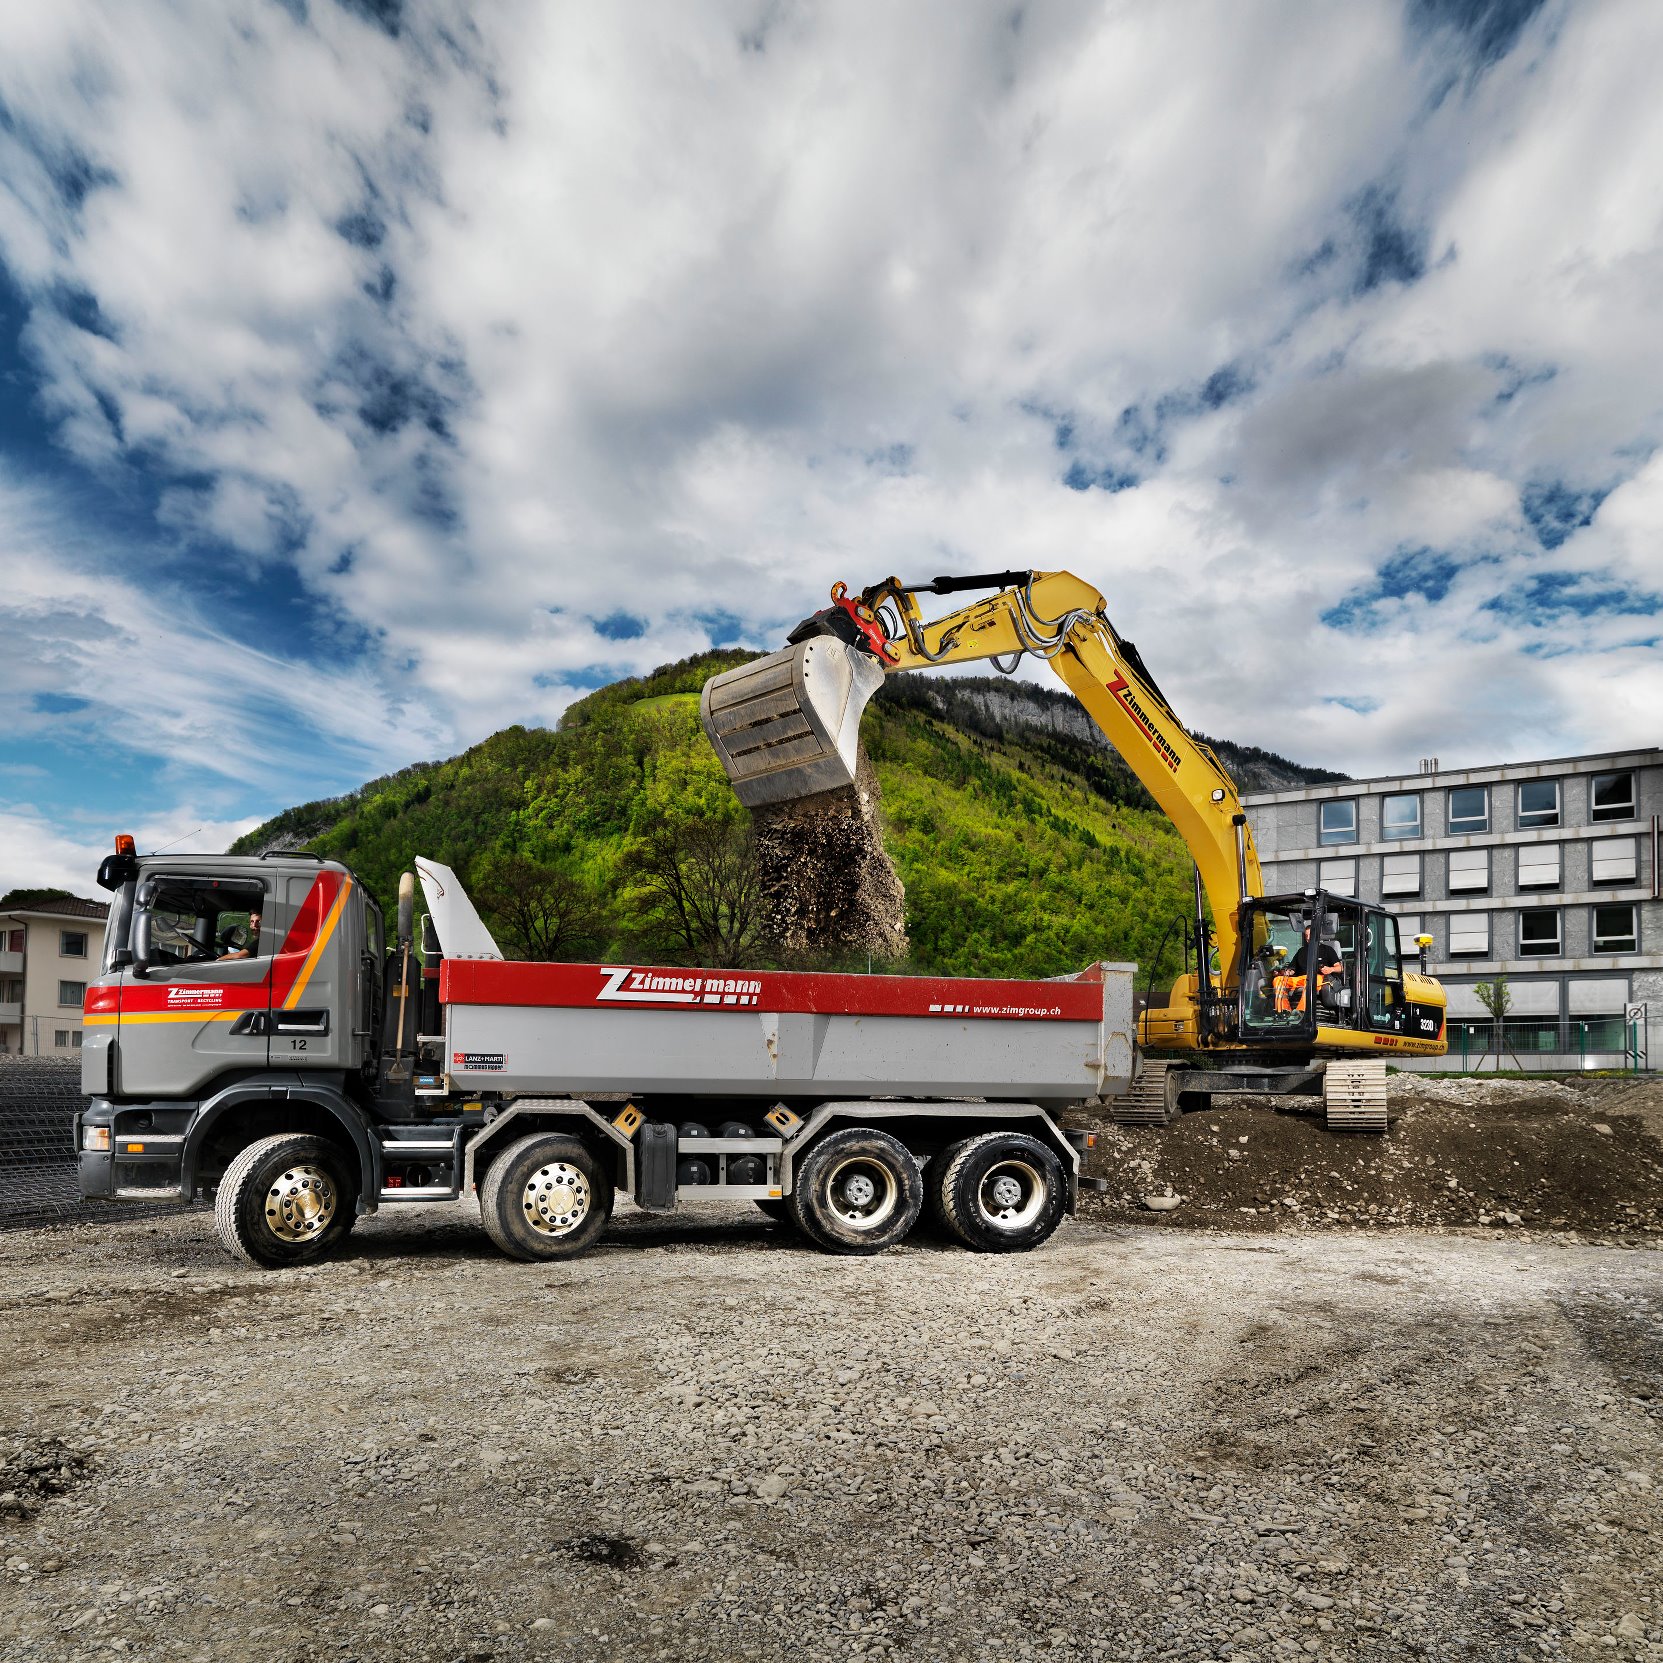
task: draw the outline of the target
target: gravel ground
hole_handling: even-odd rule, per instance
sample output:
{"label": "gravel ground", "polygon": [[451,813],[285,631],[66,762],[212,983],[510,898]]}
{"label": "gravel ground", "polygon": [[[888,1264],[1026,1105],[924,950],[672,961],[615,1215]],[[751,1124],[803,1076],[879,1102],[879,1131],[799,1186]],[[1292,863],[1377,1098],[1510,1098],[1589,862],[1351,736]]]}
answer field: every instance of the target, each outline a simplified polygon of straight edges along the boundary
{"label": "gravel ground", "polygon": [[1033,1255],[980,1258],[921,1239],[872,1261],[827,1258],[754,1212],[729,1206],[670,1221],[624,1214],[594,1255],[566,1266],[522,1266],[494,1256],[465,1210],[400,1207],[363,1223],[341,1262],[273,1275],[230,1266],[201,1215],[0,1236],[0,1657],[7,1659],[622,1659],[1663,1658],[1663,1289],[1658,1252],[1547,1235],[1341,1231],[1227,1235],[1076,1218]]}

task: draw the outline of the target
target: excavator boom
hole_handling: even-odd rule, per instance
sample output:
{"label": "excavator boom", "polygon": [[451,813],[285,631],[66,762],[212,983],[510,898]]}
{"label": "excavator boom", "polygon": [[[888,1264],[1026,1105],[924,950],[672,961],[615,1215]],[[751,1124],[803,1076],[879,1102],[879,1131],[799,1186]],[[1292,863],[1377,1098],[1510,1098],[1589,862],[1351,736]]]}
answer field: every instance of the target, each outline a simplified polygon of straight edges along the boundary
{"label": "excavator boom", "polygon": [[[1044,659],[1068,686],[1179,830],[1191,851],[1212,909],[1220,966],[1235,965],[1240,902],[1261,892],[1259,862],[1234,783],[1209,748],[1187,733],[1133,647],[1113,631],[1100,592],[1070,573],[1005,572],[908,586],[893,578],[853,596],[840,584],[833,589],[833,605],[799,625],[788,648],[707,682],[700,704],[704,726],[742,802],[756,807],[852,784],[860,713],[886,675],[914,669],[987,660],[1008,671],[1024,653]],[[991,588],[995,592],[934,620],[923,618],[917,596]]]}

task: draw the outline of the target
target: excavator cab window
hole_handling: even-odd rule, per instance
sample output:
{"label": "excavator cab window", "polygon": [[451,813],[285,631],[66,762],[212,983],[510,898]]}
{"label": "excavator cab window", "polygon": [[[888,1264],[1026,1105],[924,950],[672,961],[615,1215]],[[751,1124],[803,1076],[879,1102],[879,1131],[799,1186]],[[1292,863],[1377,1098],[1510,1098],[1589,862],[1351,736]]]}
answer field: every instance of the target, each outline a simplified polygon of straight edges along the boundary
{"label": "excavator cab window", "polygon": [[1302,900],[1254,904],[1244,910],[1245,962],[1241,985],[1241,1026],[1245,1035],[1292,1038],[1314,1033],[1313,1009],[1303,965],[1306,934],[1313,918],[1312,906]]}
{"label": "excavator cab window", "polygon": [[1397,919],[1385,913],[1367,913],[1365,917],[1367,932],[1367,1009],[1369,1025],[1376,1029],[1393,1029],[1401,1027],[1407,1015]]}

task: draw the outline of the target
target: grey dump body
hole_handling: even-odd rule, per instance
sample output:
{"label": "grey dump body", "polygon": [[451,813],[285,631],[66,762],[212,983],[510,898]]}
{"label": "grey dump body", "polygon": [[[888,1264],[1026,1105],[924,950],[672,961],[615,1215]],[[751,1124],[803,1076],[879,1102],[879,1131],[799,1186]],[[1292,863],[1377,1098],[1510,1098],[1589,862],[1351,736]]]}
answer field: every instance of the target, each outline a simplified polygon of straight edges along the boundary
{"label": "grey dump body", "polygon": [[[1022,1100],[1059,1108],[1124,1091],[1132,1069],[1131,967],[1110,966],[1103,984],[1102,1013],[1093,1020],[1070,1021],[942,1015],[924,1017],[778,1011],[546,1008],[500,1005],[448,1005],[445,1048],[452,1059],[451,1080],[462,1089],[589,1095],[679,1093],[750,1099],[886,1096],[928,1099]],[[483,1057],[485,1068],[467,1066]]]}

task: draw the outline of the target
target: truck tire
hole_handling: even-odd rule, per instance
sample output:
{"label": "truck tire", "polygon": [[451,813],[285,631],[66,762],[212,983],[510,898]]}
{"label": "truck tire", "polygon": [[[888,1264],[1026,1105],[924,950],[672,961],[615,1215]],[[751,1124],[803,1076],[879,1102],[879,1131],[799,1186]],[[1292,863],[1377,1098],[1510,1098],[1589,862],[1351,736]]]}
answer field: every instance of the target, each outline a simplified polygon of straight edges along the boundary
{"label": "truck tire", "polygon": [[902,1240],[916,1224],[923,1201],[922,1177],[915,1159],[902,1143],[885,1132],[854,1126],[823,1136],[796,1165],[787,1211],[792,1223],[815,1243],[832,1252],[851,1255],[874,1254]]}
{"label": "truck tire", "polygon": [[488,1236],[506,1256],[528,1261],[574,1257],[588,1249],[601,1235],[611,1215],[614,1188],[611,1176],[597,1156],[576,1136],[538,1132],[513,1142],[492,1161],[480,1190],[481,1215]]}
{"label": "truck tire", "polygon": [[247,1264],[275,1269],[322,1258],[340,1244],[356,1220],[357,1186],[349,1153],[330,1141],[311,1135],[279,1134],[255,1140],[233,1158],[219,1183],[215,1200],[215,1230],[227,1251]]}
{"label": "truck tire", "polygon": [[1059,1225],[1066,1206],[1066,1181],[1060,1160],[1049,1147],[1029,1135],[1011,1132],[993,1132],[968,1139],[954,1147],[941,1178],[941,1199],[947,1226],[964,1245],[979,1252],[1016,1252],[1030,1249],[1046,1241]]}

